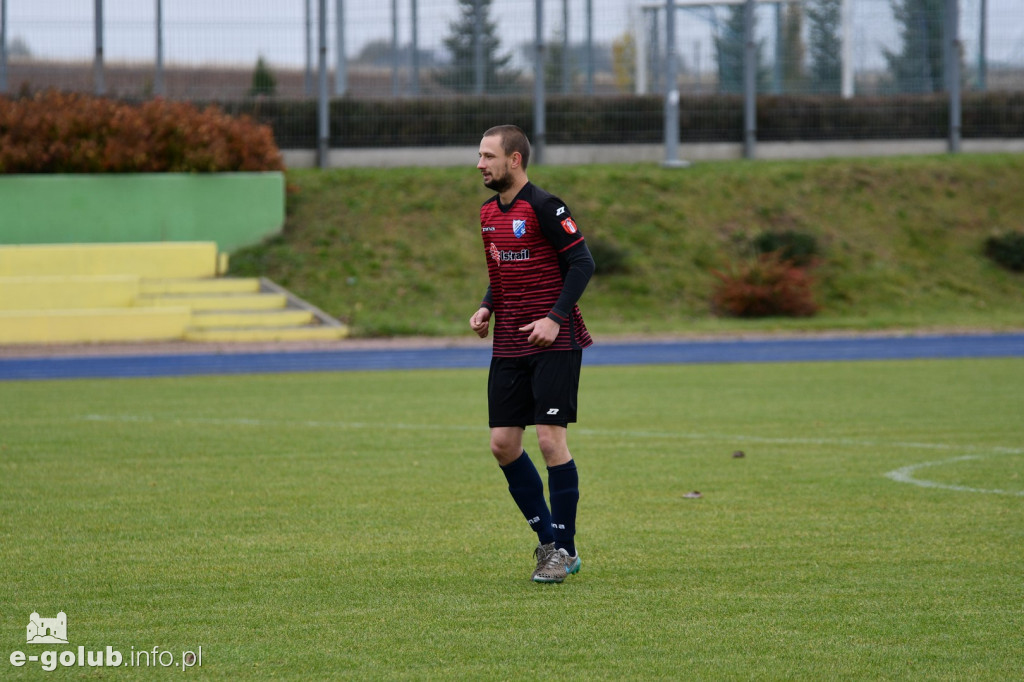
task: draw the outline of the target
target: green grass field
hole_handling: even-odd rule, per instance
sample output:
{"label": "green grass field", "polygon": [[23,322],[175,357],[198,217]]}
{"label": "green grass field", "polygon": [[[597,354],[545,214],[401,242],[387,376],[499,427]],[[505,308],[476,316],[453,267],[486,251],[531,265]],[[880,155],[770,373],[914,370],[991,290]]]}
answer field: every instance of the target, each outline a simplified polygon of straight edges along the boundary
{"label": "green grass field", "polygon": [[[561,585],[531,584],[533,541],[488,451],[483,370],[344,373],[0,383],[0,669],[4,678],[46,678],[40,662],[10,665],[11,652],[119,650],[127,658],[157,647],[175,657],[202,647],[202,664],[182,673],[158,666],[123,669],[55,666],[59,675],[88,678],[321,679],[829,679],[1004,680],[1024,677],[1024,359],[585,368],[580,423],[569,430],[582,484],[578,542],[584,570]],[[61,609],[68,615],[68,645],[26,645],[25,628],[32,611],[51,618]]]}

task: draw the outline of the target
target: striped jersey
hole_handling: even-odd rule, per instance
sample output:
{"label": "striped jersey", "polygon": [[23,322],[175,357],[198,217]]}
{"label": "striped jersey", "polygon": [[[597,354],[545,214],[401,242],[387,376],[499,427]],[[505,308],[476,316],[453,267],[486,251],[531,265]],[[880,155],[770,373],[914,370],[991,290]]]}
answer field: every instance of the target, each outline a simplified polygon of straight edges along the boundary
{"label": "striped jersey", "polygon": [[[480,215],[482,241],[488,265],[490,287],[482,305],[491,309],[494,321],[493,352],[494,357],[519,357],[549,350],[574,350],[591,346],[592,340],[576,303],[593,269],[593,260],[567,206],[560,199],[528,182],[509,206],[502,206],[497,194],[482,205]],[[520,332],[519,328],[547,316],[561,324],[559,334],[553,345],[547,348],[536,347],[528,342],[529,333]],[[565,287],[566,276],[573,264],[583,260],[585,276],[574,278],[575,287]],[[562,305],[568,310],[559,309],[560,297]]]}

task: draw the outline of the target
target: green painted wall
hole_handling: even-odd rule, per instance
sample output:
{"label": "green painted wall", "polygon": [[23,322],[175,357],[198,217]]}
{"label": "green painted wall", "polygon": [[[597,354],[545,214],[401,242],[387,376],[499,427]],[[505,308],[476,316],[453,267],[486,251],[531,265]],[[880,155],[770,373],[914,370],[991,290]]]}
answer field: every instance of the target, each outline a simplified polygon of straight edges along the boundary
{"label": "green painted wall", "polygon": [[220,251],[228,253],[281,231],[284,223],[285,182],[283,172],[261,173],[58,175],[0,175],[0,244],[148,242],[153,241],[216,241]]}

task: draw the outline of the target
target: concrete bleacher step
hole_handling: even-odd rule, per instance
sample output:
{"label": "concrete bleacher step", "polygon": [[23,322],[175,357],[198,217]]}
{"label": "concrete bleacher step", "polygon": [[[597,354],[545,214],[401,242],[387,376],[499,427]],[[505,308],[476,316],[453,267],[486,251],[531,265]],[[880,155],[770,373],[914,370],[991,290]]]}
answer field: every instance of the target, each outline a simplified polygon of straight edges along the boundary
{"label": "concrete bleacher step", "polygon": [[266,278],[233,278],[221,276],[227,266],[226,254],[218,254],[215,243],[163,243],[0,246],[0,343],[79,343],[184,339],[198,341],[262,341],[333,340],[347,337],[346,326]]}
{"label": "concrete bleacher step", "polygon": [[170,295],[220,294],[255,293],[260,292],[260,283],[258,278],[246,278],[219,277],[211,278],[141,279],[139,293],[147,296]]}
{"label": "concrete bleacher step", "polygon": [[185,330],[185,339],[192,341],[215,342],[261,342],[284,341],[327,341],[343,339],[348,335],[344,327],[322,325],[318,326],[227,328],[228,327],[203,328],[191,327]]}
{"label": "concrete bleacher step", "polygon": [[192,314],[190,329],[248,328],[297,327],[314,323],[314,316],[311,312],[300,309],[280,309],[282,310],[240,311],[197,311]]}
{"label": "concrete bleacher step", "polygon": [[136,305],[151,307],[177,307],[181,306],[188,307],[194,311],[229,310],[256,310],[283,309],[287,304],[287,298],[284,294],[270,293],[208,294],[144,294],[137,297]]}

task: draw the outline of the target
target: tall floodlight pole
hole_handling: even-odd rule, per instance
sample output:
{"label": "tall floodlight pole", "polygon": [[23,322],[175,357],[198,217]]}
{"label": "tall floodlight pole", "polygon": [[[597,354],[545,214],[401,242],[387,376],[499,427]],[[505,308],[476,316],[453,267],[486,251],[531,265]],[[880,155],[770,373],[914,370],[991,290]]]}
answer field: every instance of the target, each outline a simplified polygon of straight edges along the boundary
{"label": "tall floodlight pole", "polygon": [[664,123],[665,157],[663,166],[676,168],[687,166],[687,163],[679,159],[679,105],[680,95],[678,87],[677,59],[676,50],[676,9],[675,0],[666,0],[666,49],[665,53],[666,65],[666,77]]}
{"label": "tall floodlight pole", "polygon": [[755,0],[745,0],[743,17],[744,21],[744,51],[743,68],[744,92],[743,96],[744,104],[744,131],[743,154],[744,158],[749,159],[755,158],[756,125],[756,80],[757,62],[756,45],[754,37]]}
{"label": "tall floodlight pole", "polygon": [[960,52],[958,0],[946,0],[945,61],[945,69],[949,94],[949,136],[948,149],[950,153],[959,153],[961,148],[961,117]]}
{"label": "tall floodlight pole", "polygon": [[410,94],[414,96],[419,95],[419,57],[418,34],[418,7],[417,0],[410,0],[411,4],[411,33]]}
{"label": "tall floodlight pole", "polygon": [[154,87],[154,95],[161,96],[165,95],[164,72],[164,64],[163,21],[162,0],[156,0],[155,7],[155,37],[156,47],[155,64]]}
{"label": "tall floodlight pole", "polygon": [[7,55],[8,51],[7,44],[7,0],[0,0],[0,94],[5,94],[8,89],[7,62]]}
{"label": "tall floodlight pole", "polygon": [[95,36],[94,61],[94,90],[96,95],[103,95],[105,90],[104,79],[104,57],[103,53],[104,49],[103,42],[103,0],[95,0],[94,5],[94,32]]}
{"label": "tall floodlight pole", "polygon": [[537,164],[543,163],[546,144],[546,132],[545,81],[544,75],[545,57],[545,48],[543,30],[543,0],[535,0],[535,22],[534,89],[534,126],[532,152],[533,161]]}
{"label": "tall floodlight pole", "polygon": [[345,37],[345,19],[344,0],[336,0],[336,45],[335,94],[340,97],[347,93],[348,85],[347,63]]}
{"label": "tall floodlight pole", "polygon": [[327,55],[327,27],[326,0],[318,0],[318,137],[317,154],[319,167],[323,169],[328,167],[329,139],[329,107]]}

